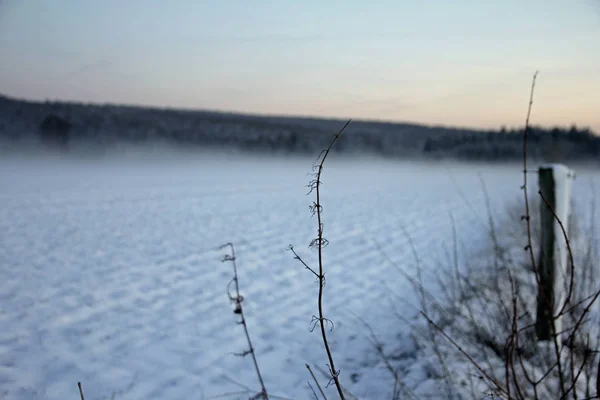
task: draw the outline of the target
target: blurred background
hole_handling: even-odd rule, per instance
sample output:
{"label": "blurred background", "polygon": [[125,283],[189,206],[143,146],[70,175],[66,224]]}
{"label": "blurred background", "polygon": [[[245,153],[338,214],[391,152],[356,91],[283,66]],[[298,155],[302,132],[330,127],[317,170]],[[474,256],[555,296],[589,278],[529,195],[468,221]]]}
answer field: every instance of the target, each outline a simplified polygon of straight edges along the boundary
{"label": "blurred background", "polygon": [[257,1],[250,3],[227,1],[147,1],[3,0],[0,6],[0,91],[9,96],[33,100],[60,100],[258,113],[386,120],[490,128],[523,124],[528,85],[534,70],[541,70],[535,120],[544,125],[569,125],[573,123],[599,130],[600,88],[600,4],[597,0],[480,2],[476,0],[415,2],[411,1],[324,1],[285,2]]}

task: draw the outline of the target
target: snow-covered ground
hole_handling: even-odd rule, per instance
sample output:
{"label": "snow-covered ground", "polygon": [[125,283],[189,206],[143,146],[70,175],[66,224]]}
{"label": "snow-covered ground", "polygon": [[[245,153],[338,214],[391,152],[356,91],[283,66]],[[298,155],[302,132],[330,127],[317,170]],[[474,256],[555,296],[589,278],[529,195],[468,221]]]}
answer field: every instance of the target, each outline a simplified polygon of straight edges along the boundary
{"label": "snow-covered ground", "polygon": [[[291,244],[311,264],[317,257],[307,245],[316,233],[316,222],[308,210],[313,198],[306,193],[313,159],[243,158],[235,156],[187,155],[177,158],[108,158],[91,161],[8,157],[0,161],[0,397],[8,399],[62,399],[78,397],[77,382],[81,380],[87,399],[147,399],[206,398],[240,392],[227,398],[247,398],[258,389],[250,359],[232,355],[247,348],[244,337],[225,290],[232,274],[231,265],[220,261],[224,253],[217,246],[230,241],[236,245],[243,304],[261,370],[270,394],[296,399],[311,398],[305,364],[327,368],[319,333],[310,331],[312,315],[316,313],[316,281],[285,249]],[[452,244],[452,217],[464,251],[475,250],[485,242],[485,204],[478,174],[485,180],[495,210],[521,195],[521,166],[410,163],[356,159],[341,160],[333,154],[323,173],[324,236],[331,242],[325,250],[326,283],[325,314],[336,323],[330,337],[342,383],[362,399],[378,399],[394,385],[389,373],[379,366],[360,316],[371,325],[382,341],[397,350],[407,345],[408,328],[393,311],[412,315],[415,309],[396,300],[398,296],[414,303],[414,292],[388,259],[411,274],[416,265],[407,232],[424,264],[443,267]],[[587,204],[596,175],[593,170],[580,170],[573,189],[578,201]]]}

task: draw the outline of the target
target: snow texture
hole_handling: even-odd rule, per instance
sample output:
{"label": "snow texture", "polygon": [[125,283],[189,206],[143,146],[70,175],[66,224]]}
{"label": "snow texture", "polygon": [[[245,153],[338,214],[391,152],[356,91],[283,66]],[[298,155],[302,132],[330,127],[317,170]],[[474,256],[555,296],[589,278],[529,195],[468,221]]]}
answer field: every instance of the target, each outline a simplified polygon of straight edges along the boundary
{"label": "snow texture", "polygon": [[[311,316],[315,314],[317,285],[313,277],[285,250],[290,243],[313,266],[317,255],[307,246],[317,229],[308,209],[314,198],[306,195],[312,159],[247,159],[201,155],[176,158],[79,160],[3,158],[0,162],[0,397],[7,399],[64,399],[77,397],[77,382],[81,380],[87,399],[140,399],[209,398],[235,392],[227,398],[247,398],[258,390],[250,359],[232,355],[246,348],[245,339],[227,298],[226,287],[232,272],[217,246],[230,241],[236,244],[241,288],[248,325],[269,393],[295,399],[311,398],[305,364],[312,364],[323,385],[327,381],[316,368],[328,368],[318,332],[310,332]],[[340,160],[332,157],[323,174],[322,198],[325,236],[331,242],[324,252],[327,282],[325,289],[325,315],[336,323],[329,337],[343,385],[362,399],[389,398],[394,383],[368,340],[369,333],[358,316],[368,323],[389,349],[405,355],[407,385],[424,398],[438,389],[424,366],[427,360],[415,360],[410,328],[396,316],[413,317],[418,306],[414,292],[396,267],[413,274],[416,266],[411,241],[424,266],[442,268],[448,265],[454,219],[463,252],[473,251],[485,245],[486,208],[478,174],[486,181],[493,204],[498,208],[520,195],[520,166],[400,163],[368,160]],[[577,189],[588,196],[589,187]]]}

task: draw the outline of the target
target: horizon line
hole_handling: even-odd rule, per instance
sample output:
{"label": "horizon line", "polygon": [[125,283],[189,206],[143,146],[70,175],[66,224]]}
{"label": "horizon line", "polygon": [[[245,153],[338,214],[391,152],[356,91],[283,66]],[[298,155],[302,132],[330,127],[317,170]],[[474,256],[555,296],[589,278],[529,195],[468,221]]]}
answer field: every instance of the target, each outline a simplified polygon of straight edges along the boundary
{"label": "horizon line", "polygon": [[[128,103],[90,101],[78,100],[53,99],[47,98],[42,99],[38,98],[31,98],[15,96],[0,92],[0,98],[4,98],[11,101],[27,103],[57,103],[77,105],[87,105],[99,107],[119,107],[156,110],[193,112],[243,116],[247,117],[264,118],[303,119],[326,121],[338,121],[342,123],[350,119],[354,122],[363,123],[416,126],[434,129],[463,130],[479,132],[500,132],[504,127],[507,131],[516,130],[523,130],[525,127],[525,120],[522,125],[514,126],[503,124],[495,128],[489,128],[468,126],[452,125],[448,125],[437,123],[412,122],[388,119],[342,117],[330,116],[320,116],[308,114],[298,114],[266,113],[247,111],[232,110],[189,107],[184,106],[156,105]],[[539,127],[547,129],[559,128],[567,129],[573,126],[580,130],[587,130],[594,135],[600,136],[591,126],[579,125],[574,123],[570,125],[555,125],[529,124],[530,127]]]}

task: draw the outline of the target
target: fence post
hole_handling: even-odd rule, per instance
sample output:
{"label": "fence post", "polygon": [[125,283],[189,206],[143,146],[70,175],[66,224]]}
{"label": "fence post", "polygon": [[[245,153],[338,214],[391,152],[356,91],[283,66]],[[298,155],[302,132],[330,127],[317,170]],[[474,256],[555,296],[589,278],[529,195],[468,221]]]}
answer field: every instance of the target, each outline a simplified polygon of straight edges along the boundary
{"label": "fence post", "polygon": [[557,219],[554,214],[559,218],[568,234],[568,224],[570,212],[572,172],[569,168],[561,164],[552,164],[539,167],[539,189],[545,199],[540,198],[540,216],[541,224],[538,263],[537,267],[540,280],[537,298],[537,307],[536,334],[539,341],[550,341],[554,334],[562,331],[561,318],[554,319],[567,297],[568,283],[568,252],[563,232]]}

